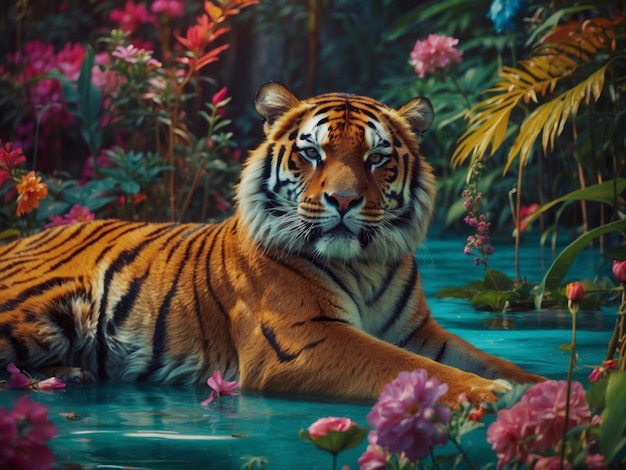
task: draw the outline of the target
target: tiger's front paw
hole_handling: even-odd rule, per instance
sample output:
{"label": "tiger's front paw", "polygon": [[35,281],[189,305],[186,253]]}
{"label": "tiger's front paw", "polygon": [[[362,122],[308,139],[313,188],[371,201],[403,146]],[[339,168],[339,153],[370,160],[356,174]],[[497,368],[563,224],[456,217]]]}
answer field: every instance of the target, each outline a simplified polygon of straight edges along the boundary
{"label": "tiger's front paw", "polygon": [[465,374],[459,379],[448,382],[449,389],[447,393],[442,397],[441,402],[453,409],[459,409],[459,398],[462,394],[471,404],[477,405],[486,402],[493,403],[497,402],[499,394],[509,391],[512,387],[511,383],[502,379],[492,380],[483,378],[473,374]]}
{"label": "tiger's front paw", "polygon": [[91,384],[96,382],[94,375],[90,372],[79,367],[57,366],[48,366],[40,369],[41,372],[49,376],[53,376],[67,384]]}

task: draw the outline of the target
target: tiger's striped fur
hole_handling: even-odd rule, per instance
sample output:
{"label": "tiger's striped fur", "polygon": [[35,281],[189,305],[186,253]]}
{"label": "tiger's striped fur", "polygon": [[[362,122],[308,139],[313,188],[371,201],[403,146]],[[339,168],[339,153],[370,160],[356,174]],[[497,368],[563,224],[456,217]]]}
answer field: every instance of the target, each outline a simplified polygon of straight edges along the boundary
{"label": "tiger's striped fur", "polygon": [[396,111],[368,97],[331,93],[300,101],[283,86],[272,82],[259,89],[256,105],[265,122],[266,139],[248,158],[238,187],[236,215],[219,224],[152,224],[109,220],[54,228],[0,247],[0,368],[12,361],[22,368],[54,370],[61,378],[88,381],[92,378],[189,384],[201,384],[218,368],[229,379],[238,376],[243,388],[372,399],[401,371],[422,368],[450,385],[445,400],[453,405],[461,391],[474,401],[491,400],[501,385],[495,378],[530,383],[541,379],[501,359],[485,354],[440,327],[430,315],[413,252],[424,237],[433,210],[435,183],[431,169],[419,152],[420,136],[430,125],[434,116],[429,101],[416,98]]}

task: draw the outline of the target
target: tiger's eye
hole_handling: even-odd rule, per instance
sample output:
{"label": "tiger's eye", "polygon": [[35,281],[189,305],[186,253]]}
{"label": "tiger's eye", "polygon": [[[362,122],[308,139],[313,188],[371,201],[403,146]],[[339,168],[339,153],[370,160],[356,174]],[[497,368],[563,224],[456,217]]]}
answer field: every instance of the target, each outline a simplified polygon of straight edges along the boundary
{"label": "tiger's eye", "polygon": [[386,159],[386,156],[380,153],[373,153],[368,156],[368,163],[373,166],[377,166],[382,164]]}
{"label": "tiger's eye", "polygon": [[320,160],[320,156],[319,152],[314,148],[312,147],[308,147],[304,149],[303,150],[304,156],[310,160],[315,161],[316,161]]}

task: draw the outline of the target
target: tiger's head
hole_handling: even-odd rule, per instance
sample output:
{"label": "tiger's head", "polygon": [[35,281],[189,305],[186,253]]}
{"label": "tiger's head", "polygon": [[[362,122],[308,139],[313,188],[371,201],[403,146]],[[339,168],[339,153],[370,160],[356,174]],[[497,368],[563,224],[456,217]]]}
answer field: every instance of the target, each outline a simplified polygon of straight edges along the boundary
{"label": "tiger's head", "polygon": [[371,98],[346,94],[330,93],[299,101],[283,84],[269,83],[260,88],[256,97],[256,108],[264,119],[265,140],[247,159],[237,191],[238,210],[250,237],[264,248],[277,248],[295,253],[304,253],[324,259],[393,261],[413,252],[424,237],[434,208],[435,180],[430,166],[420,154],[419,145],[422,133],[430,127],[435,115],[428,99],[416,98],[395,110]]}

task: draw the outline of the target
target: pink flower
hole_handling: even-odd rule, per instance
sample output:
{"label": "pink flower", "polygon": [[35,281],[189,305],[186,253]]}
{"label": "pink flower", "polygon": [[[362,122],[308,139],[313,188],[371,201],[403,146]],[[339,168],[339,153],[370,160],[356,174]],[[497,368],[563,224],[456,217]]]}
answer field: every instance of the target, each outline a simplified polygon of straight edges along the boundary
{"label": "pink flower", "polygon": [[50,468],[54,460],[53,454],[43,442],[47,441],[56,436],[56,430],[53,423],[48,419],[48,410],[46,406],[34,402],[27,396],[22,396],[18,401],[11,412],[0,407],[0,467],[16,469],[46,469]]}
{"label": "pink flower", "polygon": [[123,46],[117,46],[111,55],[127,63],[144,63],[149,66],[157,68],[162,65],[160,62],[152,58],[152,51],[147,51],[143,49],[139,49],[131,44],[125,47]]}
{"label": "pink flower", "polygon": [[563,461],[563,465],[561,468],[561,461],[560,457],[554,456],[549,456],[545,457],[540,455],[532,455],[528,460],[529,467],[535,470],[569,470],[573,467],[570,462],[566,460]]}
{"label": "pink flower", "polygon": [[28,390],[32,389],[31,379],[24,374],[21,370],[16,367],[13,363],[9,363],[7,367],[7,371],[11,374],[8,380],[6,385],[6,389],[23,389]]}
{"label": "pink flower", "polygon": [[183,16],[184,12],[184,3],[178,0],[155,0],[151,6],[152,12],[156,14],[161,13],[169,17],[179,17]]}
{"label": "pink flower", "polygon": [[529,440],[533,434],[532,423],[530,417],[530,410],[524,405],[518,403],[509,409],[503,409],[498,412],[496,421],[491,424],[487,431],[487,441],[492,444],[492,448],[495,452],[498,458],[498,469],[502,468],[512,461],[524,462],[528,454],[528,448]]}
{"label": "pink flower", "polygon": [[34,441],[39,442],[49,441],[56,436],[56,430],[54,424],[48,418],[48,410],[45,405],[34,402],[29,396],[24,395],[16,403],[12,412],[13,417],[18,421],[23,420],[28,421],[30,424],[27,435],[28,438]]}
{"label": "pink flower", "polygon": [[51,391],[57,389],[65,389],[65,384],[61,381],[55,377],[50,377],[50,378],[38,381],[36,385],[37,390],[46,391]]}
{"label": "pink flower", "polygon": [[110,21],[119,23],[119,28],[133,33],[141,23],[151,23],[154,21],[154,17],[148,13],[145,3],[134,4],[133,0],[127,0],[125,6],[125,10],[113,9],[110,14]]}
{"label": "pink flower", "polygon": [[311,438],[316,439],[327,434],[331,431],[344,432],[357,424],[348,418],[326,417],[328,418],[321,418],[309,426],[308,431]]}
{"label": "pink flower", "polygon": [[77,223],[87,222],[94,220],[94,214],[86,207],[78,205],[74,205],[70,210],[69,213],[62,216],[50,216],[51,222],[45,225],[46,228]]}
{"label": "pink flower", "polygon": [[386,468],[387,454],[385,450],[376,443],[378,438],[375,429],[368,434],[368,445],[364,453],[359,457],[358,462],[360,470],[383,470]]}
{"label": "pink flower", "polygon": [[613,260],[612,271],[615,278],[621,283],[626,283],[626,260]]}
{"label": "pink flower", "polygon": [[374,426],[378,434],[377,444],[389,452],[400,453],[404,452],[409,461],[415,461],[425,458],[436,444],[444,444],[447,440],[447,433],[443,425],[447,424],[450,418],[450,409],[437,403],[438,399],[447,392],[448,388],[447,384],[440,384],[437,379],[429,379],[425,370],[420,369],[412,372],[401,372],[395,380],[386,385],[377,402],[367,416],[368,421]]}
{"label": "pink flower", "polygon": [[[565,411],[567,404],[567,381],[547,381],[535,385],[528,389],[520,401],[510,409],[499,411],[495,422],[490,425],[487,432],[487,439],[491,444],[498,457],[498,469],[512,462],[524,463],[531,452],[549,449],[555,449],[561,440],[565,423]],[[572,382],[569,400],[570,404],[567,428],[582,424],[587,424],[591,414],[582,385],[578,382]],[[548,461],[541,463],[548,465]]]}
{"label": "pink flower", "polygon": [[590,470],[602,470],[606,468],[605,461],[603,455],[598,453],[599,454],[595,454],[587,455],[585,461],[586,466]]}
{"label": "pink flower", "polygon": [[232,391],[237,388],[238,388],[239,384],[235,381],[227,381],[222,378],[221,370],[216,370],[213,374],[207,381],[207,385],[213,389],[211,393],[208,398],[201,403],[204,407],[217,398],[221,396],[237,396],[237,394]]}
{"label": "pink flower", "polygon": [[442,36],[434,34],[430,34],[425,41],[416,41],[414,48],[410,55],[410,62],[414,67],[417,74],[422,78],[427,74],[432,74],[438,69],[446,69],[453,63],[460,63],[462,59],[462,51],[457,50],[454,46],[459,43],[458,39],[446,36]]}

